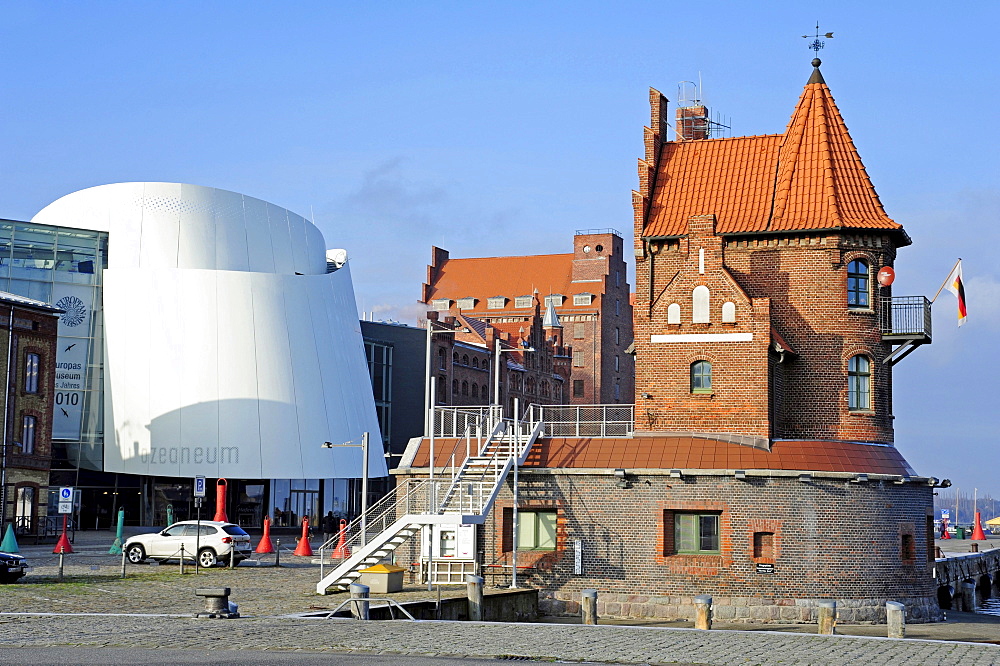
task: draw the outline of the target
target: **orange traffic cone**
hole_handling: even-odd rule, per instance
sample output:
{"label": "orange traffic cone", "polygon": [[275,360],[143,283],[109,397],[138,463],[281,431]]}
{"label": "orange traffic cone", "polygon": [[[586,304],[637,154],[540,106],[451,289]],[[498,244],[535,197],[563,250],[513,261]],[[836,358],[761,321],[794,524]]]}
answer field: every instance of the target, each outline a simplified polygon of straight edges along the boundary
{"label": "orange traffic cone", "polygon": [[309,538],[308,534],[309,528],[309,520],[307,516],[302,519],[302,534],[297,546],[293,554],[299,556],[313,556],[313,551],[309,542]]}
{"label": "orange traffic cone", "polygon": [[226,511],[227,489],[227,480],[224,478],[218,478],[217,484],[216,512],[213,519],[214,521],[225,522],[229,522]]}
{"label": "orange traffic cone", "polygon": [[74,552],[71,544],[67,536],[67,520],[68,516],[64,513],[63,518],[63,528],[62,533],[55,545],[55,546],[52,552],[56,554],[61,553],[72,553]]}
{"label": "orange traffic cone", "polygon": [[263,554],[273,553],[274,549],[270,537],[270,518],[265,515],[264,520],[263,535],[254,553]]}
{"label": "orange traffic cone", "polygon": [[981,512],[977,511],[975,513],[975,524],[971,538],[971,540],[986,540],[987,538],[984,532],[981,521]]}
{"label": "orange traffic cone", "polygon": [[345,559],[349,558],[351,554],[351,550],[346,544],[347,521],[344,519],[340,519],[340,530],[337,544],[331,555],[331,559]]}

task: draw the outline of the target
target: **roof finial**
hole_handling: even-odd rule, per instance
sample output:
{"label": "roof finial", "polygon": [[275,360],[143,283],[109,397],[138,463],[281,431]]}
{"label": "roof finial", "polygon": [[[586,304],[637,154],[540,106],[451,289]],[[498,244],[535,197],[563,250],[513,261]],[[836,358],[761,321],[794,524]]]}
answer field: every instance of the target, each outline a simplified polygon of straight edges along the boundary
{"label": "roof finial", "polygon": [[[812,50],[818,55],[818,51],[824,48],[826,42],[820,39],[820,32],[819,23],[817,20],[816,31],[813,41],[807,47]],[[833,32],[827,32],[824,36],[825,39],[831,39],[834,37]],[[815,58],[813,62],[814,67],[818,67],[819,63],[817,62],[818,58]],[[810,35],[804,35],[801,37],[808,39]]]}

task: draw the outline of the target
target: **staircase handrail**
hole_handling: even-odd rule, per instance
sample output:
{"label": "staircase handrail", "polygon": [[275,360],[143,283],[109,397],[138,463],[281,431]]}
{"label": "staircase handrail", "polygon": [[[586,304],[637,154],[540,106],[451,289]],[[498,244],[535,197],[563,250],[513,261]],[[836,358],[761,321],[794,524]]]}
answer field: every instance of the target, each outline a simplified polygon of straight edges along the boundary
{"label": "staircase handrail", "polygon": [[[461,483],[470,482],[465,477],[471,458],[467,456],[460,469],[453,477],[437,508],[437,513],[445,513],[453,495]],[[477,453],[476,457],[483,458],[493,442],[498,441],[501,435],[507,431],[508,419],[499,419],[490,434]],[[492,469],[496,466],[496,459],[500,451],[500,447],[495,447],[487,463],[487,469]],[[478,479],[471,481],[482,481],[486,474],[485,469]]]}
{"label": "staircase handrail", "polygon": [[[405,483],[394,488],[369,508],[367,512],[366,532],[376,533],[382,530],[375,527],[391,510],[396,510],[400,502],[404,502],[420,493],[429,480],[407,479]],[[359,515],[337,532],[328,540],[322,544],[321,548],[328,550],[335,547],[343,533],[346,545],[351,546],[356,537],[360,538],[360,529],[363,516]],[[400,491],[405,488],[405,492],[399,497]]]}

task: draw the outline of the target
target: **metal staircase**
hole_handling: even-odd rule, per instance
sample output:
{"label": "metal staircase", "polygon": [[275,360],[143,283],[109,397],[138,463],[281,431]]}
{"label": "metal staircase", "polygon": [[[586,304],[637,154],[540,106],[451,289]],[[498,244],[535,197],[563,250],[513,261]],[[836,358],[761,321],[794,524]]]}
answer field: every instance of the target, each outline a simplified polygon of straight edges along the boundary
{"label": "metal staircase", "polygon": [[[344,528],[345,542],[351,554],[316,584],[317,594],[326,594],[329,589],[346,590],[360,575],[360,570],[381,562],[425,526],[436,524],[483,524],[514,465],[523,463],[542,429],[542,421],[530,419],[517,422],[502,418],[498,409],[488,409],[475,422],[469,424],[451,452],[450,463],[442,475],[436,474],[433,480],[407,480],[373,506],[367,512]],[[464,443],[466,456],[460,466],[455,466],[455,457]],[[323,550],[333,549],[341,538],[339,533],[323,546]]]}

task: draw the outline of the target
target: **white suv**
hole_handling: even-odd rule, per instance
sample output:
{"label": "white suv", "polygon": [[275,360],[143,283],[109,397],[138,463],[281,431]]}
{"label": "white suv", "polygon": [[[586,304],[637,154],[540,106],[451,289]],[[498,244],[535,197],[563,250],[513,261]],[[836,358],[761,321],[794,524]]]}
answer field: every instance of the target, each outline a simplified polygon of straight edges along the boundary
{"label": "white suv", "polygon": [[143,562],[147,558],[159,561],[180,559],[183,545],[183,559],[194,559],[196,552],[200,566],[209,567],[228,562],[234,551],[236,564],[251,555],[250,537],[240,526],[231,523],[215,521],[183,521],[174,524],[159,533],[150,533],[133,536],[126,541],[124,549],[129,562],[135,564]]}

